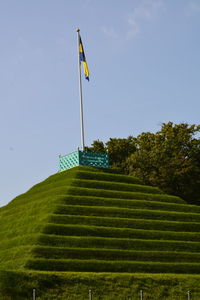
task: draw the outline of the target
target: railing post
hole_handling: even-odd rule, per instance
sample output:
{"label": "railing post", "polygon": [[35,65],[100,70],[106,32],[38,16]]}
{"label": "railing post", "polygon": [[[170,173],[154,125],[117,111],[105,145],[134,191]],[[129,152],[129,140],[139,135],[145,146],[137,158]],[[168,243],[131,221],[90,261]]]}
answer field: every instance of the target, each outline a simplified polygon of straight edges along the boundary
{"label": "railing post", "polygon": [[36,300],[36,290],[37,289],[33,288],[33,300]]}
{"label": "railing post", "polygon": [[92,290],[89,290],[89,300],[92,300]]}
{"label": "railing post", "polygon": [[143,300],[143,290],[140,290],[140,300]]}
{"label": "railing post", "polygon": [[190,295],[191,297],[191,293],[189,289],[187,293],[188,295],[188,300],[192,299],[191,298]]}

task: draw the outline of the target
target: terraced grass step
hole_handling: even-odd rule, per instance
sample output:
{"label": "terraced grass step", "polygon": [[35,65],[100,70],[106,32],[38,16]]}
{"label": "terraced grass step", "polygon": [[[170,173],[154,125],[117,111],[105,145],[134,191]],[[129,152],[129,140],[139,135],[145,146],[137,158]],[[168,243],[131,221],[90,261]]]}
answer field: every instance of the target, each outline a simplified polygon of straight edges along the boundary
{"label": "terraced grass step", "polygon": [[129,176],[117,173],[111,169],[103,169],[89,168],[80,166],[69,170],[67,170],[51,176],[41,183],[41,185],[44,185],[53,183],[53,185],[56,181],[57,183],[70,178],[82,179],[104,181],[117,182],[121,183],[134,184],[143,184],[143,182],[137,178],[132,176]]}
{"label": "terraced grass step", "polygon": [[170,231],[191,232],[200,232],[200,223],[194,222],[180,222],[174,221],[143,219],[118,218],[106,217],[85,216],[81,215],[70,215],[52,214],[49,218],[49,222],[57,224],[76,224],[76,225],[80,224],[85,225],[114,227],[119,228],[126,228],[154,230]]}
{"label": "terraced grass step", "polygon": [[110,207],[115,206],[113,207],[130,208],[150,209],[157,210],[155,209],[161,210],[172,211],[183,212],[200,213],[200,206],[194,205],[183,204],[169,203],[152,201],[144,200],[138,200],[132,199],[130,200],[124,199],[106,198],[90,196],[70,195],[66,196],[63,196],[63,198],[60,197],[60,202],[62,202],[62,204],[71,205],[76,205],[97,206],[105,206]]}
{"label": "terraced grass step", "polygon": [[88,171],[82,168],[82,170],[81,171],[81,167],[76,173],[75,177],[78,179],[83,179],[99,181],[103,181],[116,182],[130,184],[138,184],[143,185],[143,182],[137,178],[135,177],[125,175],[121,174],[108,173],[102,172],[96,172],[96,170],[93,170],[91,173],[91,170]]}
{"label": "terraced grass step", "polygon": [[77,187],[73,187],[69,186],[66,194],[65,189],[53,190],[51,192],[58,194],[60,193],[60,195],[62,194],[86,196],[92,196],[106,198],[112,198],[129,199],[155,201],[174,203],[186,204],[185,201],[178,197],[169,195],[161,194],[150,194],[139,192],[130,192],[109,190],[99,189],[94,189]]}
{"label": "terraced grass step", "polygon": [[[50,207],[53,212],[55,205],[62,204],[80,205],[95,206],[112,206],[124,208],[144,208],[156,210],[156,209],[172,211],[194,212],[198,213],[200,209],[199,206],[180,204],[168,203],[142,200],[136,200],[134,199],[130,200],[124,199],[106,198],[89,196],[71,195],[55,195],[52,201],[52,197],[47,197],[42,198],[43,202],[47,204],[40,209],[40,215],[44,209],[45,213],[48,209],[46,206]],[[1,230],[5,230],[7,228],[12,227],[12,222],[13,218],[17,219],[15,222],[16,225],[21,224],[25,224],[27,218],[32,218],[35,222],[35,214],[37,213],[38,209],[41,204],[41,200],[39,195],[38,199],[26,203],[26,210],[29,210],[29,214],[24,216],[24,203],[19,202],[17,206],[14,206],[9,209],[4,210],[1,216]],[[41,217],[37,217],[39,221],[46,218],[46,217],[43,213]],[[3,222],[3,218],[5,218],[6,222]]]}
{"label": "terraced grass step", "polygon": [[71,186],[75,186],[89,188],[94,189],[92,188],[98,189],[128,191],[139,192],[155,194],[163,194],[163,192],[159,189],[155,187],[147,186],[141,184],[137,184],[141,181],[134,179],[134,185],[132,182],[132,184],[124,182],[116,181],[106,181],[100,180],[100,181],[95,179],[93,173],[93,179],[80,179],[76,177],[78,177],[78,173],[77,173],[72,176],[70,176],[70,172],[69,172],[67,177],[63,178],[61,177],[59,181],[46,181],[39,184],[33,187],[29,190],[29,193],[37,192],[41,192],[47,189],[57,188],[59,182],[59,187],[65,187],[71,185]]}
{"label": "terraced grass step", "polygon": [[56,214],[68,214],[75,215],[96,216],[100,216],[118,218],[132,218],[162,220],[173,220],[189,222],[200,222],[200,214],[188,213],[181,212],[161,211],[156,210],[134,209],[127,209],[115,207],[106,207],[100,206],[92,207],[94,206],[66,205],[58,205],[55,211]]}
{"label": "terraced grass step", "polygon": [[200,242],[200,233],[180,232],[167,231],[151,230],[138,229],[120,228],[97,226],[74,225],[68,224],[70,225],[66,225],[46,224],[43,230],[43,233],[56,235],[73,236],[85,236],[104,237],[121,238],[142,239],[165,240],[189,241]]}
{"label": "terraced grass step", "polygon": [[84,166],[78,166],[78,168],[77,166],[78,170],[83,171],[87,171],[91,172],[96,173],[96,172],[105,174],[105,173],[117,175],[122,175],[123,173],[117,169],[113,168],[106,168],[100,167]]}
{"label": "terraced grass step", "polygon": [[[52,184],[44,188],[42,185],[38,188],[37,186],[28,191],[28,192],[17,197],[11,202],[9,209],[16,209],[16,206],[21,205],[26,205],[27,203],[31,203],[35,201],[49,198],[50,201],[53,201],[55,197],[71,195],[90,196],[105,198],[112,198],[127,199],[144,200],[162,202],[175,203],[186,204],[184,200],[180,199],[179,197],[162,194],[151,194],[139,192],[134,192],[128,191],[130,192],[122,191],[118,190],[118,191],[113,190],[95,189],[83,187],[79,187],[71,186],[72,181],[68,180],[63,183],[63,185],[56,184]],[[4,213],[4,210],[1,212]],[[7,206],[6,209],[7,211]]]}
{"label": "terraced grass step", "polygon": [[72,183],[71,181],[71,186],[75,186],[94,189],[112,190],[116,191],[135,192],[139,192],[151,194],[163,194],[163,192],[159,189],[155,187],[148,186],[135,184],[130,184],[115,182],[91,180],[77,179],[73,179]]}
{"label": "terraced grass step", "polygon": [[161,251],[140,251],[122,250],[104,249],[98,248],[94,249],[88,248],[73,248],[38,246],[34,248],[33,247],[32,252],[35,258],[58,259],[62,258],[63,259],[75,259],[86,260],[84,259],[108,260],[119,261],[117,260],[140,261],[145,261],[166,262],[186,262],[190,263],[192,262],[196,262],[200,263],[200,253],[179,252]]}
{"label": "terraced grass step", "polygon": [[26,268],[34,270],[59,271],[63,271],[90,272],[109,272],[132,273],[137,273],[141,272],[146,273],[164,273],[199,274],[200,270],[200,263],[174,263],[144,262],[124,261],[120,261],[94,260],[81,260],[69,259],[65,260],[47,259],[30,259],[27,263]]}
{"label": "terraced grass step", "polygon": [[[70,190],[85,189],[85,193],[89,189],[90,192],[95,193],[99,191],[105,193],[114,193],[116,199],[116,193],[119,194],[124,193],[118,198],[123,198],[122,196],[124,195],[129,198],[134,198],[134,195],[131,193],[136,193],[136,196],[144,198],[146,194],[146,196],[152,198],[154,194],[158,196],[162,195],[161,199],[166,199],[167,202],[170,198],[164,194],[158,189],[153,187],[133,184],[129,184],[103,181],[88,180],[74,179],[69,178],[58,182],[59,184],[57,182],[51,183],[41,184],[43,183],[37,185],[28,191],[26,197],[28,194],[31,199],[37,199],[40,194],[40,197],[45,197],[51,193],[53,195],[58,195],[62,194],[64,195],[68,194],[68,190],[70,187]],[[178,201],[184,201],[176,197],[172,200],[178,199]],[[20,199],[23,200],[23,194]],[[143,195],[137,195],[141,193]],[[130,197],[129,193],[132,194]]]}
{"label": "terraced grass step", "polygon": [[200,242],[196,242],[186,241],[183,243],[182,241],[160,240],[148,240],[140,239],[118,238],[92,237],[86,236],[76,237],[78,236],[61,236],[55,235],[41,234],[38,240],[38,245],[42,245],[60,247],[69,247],[78,248],[76,247],[85,248],[98,248],[115,249],[145,251],[170,251],[193,252],[200,252]]}

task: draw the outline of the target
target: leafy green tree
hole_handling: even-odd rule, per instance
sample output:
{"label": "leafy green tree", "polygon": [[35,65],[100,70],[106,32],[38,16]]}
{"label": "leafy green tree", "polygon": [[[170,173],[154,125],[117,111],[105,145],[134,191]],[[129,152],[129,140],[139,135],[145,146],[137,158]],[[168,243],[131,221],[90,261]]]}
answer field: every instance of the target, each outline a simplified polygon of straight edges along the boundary
{"label": "leafy green tree", "polygon": [[92,144],[91,147],[86,147],[87,152],[88,151],[101,152],[106,152],[106,147],[103,142],[99,140],[95,140]]}
{"label": "leafy green tree", "polygon": [[200,125],[189,125],[186,123],[176,124],[170,123],[163,123],[161,130],[154,134],[149,132],[143,133],[137,137],[135,142],[137,150],[128,158],[126,164],[127,172],[132,175],[136,176],[143,180],[145,183],[160,187],[164,191],[168,193],[180,196],[189,202],[194,203],[200,203],[200,140],[194,136],[200,132]]}
{"label": "leafy green tree", "polygon": [[125,170],[126,161],[128,157],[136,151],[136,147],[135,140],[136,139],[131,136],[130,135],[127,139],[125,138],[109,138],[111,139],[107,142],[106,143],[106,147],[109,154],[110,162],[111,165],[120,169]]}

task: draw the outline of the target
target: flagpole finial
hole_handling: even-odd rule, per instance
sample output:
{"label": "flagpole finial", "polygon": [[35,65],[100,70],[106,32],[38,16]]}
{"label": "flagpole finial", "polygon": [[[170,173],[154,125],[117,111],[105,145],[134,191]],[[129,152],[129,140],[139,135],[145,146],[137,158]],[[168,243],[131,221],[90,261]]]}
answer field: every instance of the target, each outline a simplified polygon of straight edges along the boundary
{"label": "flagpole finial", "polygon": [[79,27],[77,30],[78,34],[80,31]]}

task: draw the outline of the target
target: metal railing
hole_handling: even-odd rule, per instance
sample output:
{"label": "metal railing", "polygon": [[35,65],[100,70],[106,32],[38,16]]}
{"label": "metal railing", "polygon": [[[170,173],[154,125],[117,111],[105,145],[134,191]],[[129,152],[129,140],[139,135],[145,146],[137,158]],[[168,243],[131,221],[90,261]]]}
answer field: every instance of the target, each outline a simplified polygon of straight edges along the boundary
{"label": "metal railing", "polygon": [[100,167],[106,168],[109,167],[109,155],[106,153],[102,153],[86,151],[77,150],[77,151],[71,153],[63,156],[60,155],[59,158],[59,170],[62,171],[81,165],[85,166]]}

